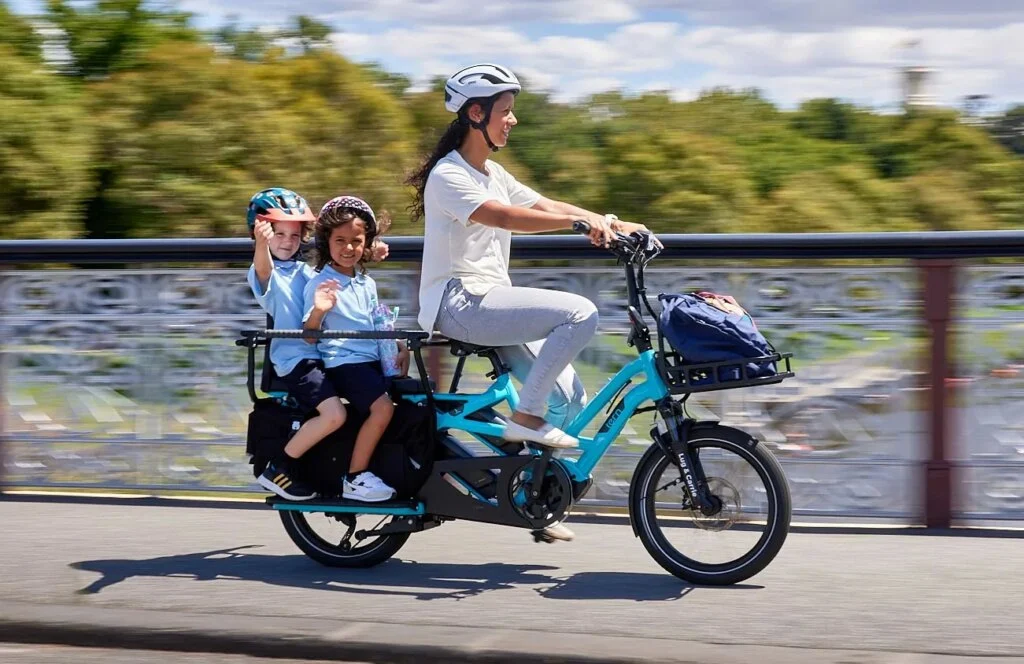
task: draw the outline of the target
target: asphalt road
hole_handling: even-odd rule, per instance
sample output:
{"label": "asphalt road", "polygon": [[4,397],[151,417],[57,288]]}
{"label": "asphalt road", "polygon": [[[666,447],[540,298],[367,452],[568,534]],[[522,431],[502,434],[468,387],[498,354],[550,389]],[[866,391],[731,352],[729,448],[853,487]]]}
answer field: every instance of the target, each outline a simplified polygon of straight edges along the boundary
{"label": "asphalt road", "polygon": [[400,644],[408,633],[447,629],[512,630],[528,635],[532,648],[571,642],[584,649],[588,640],[614,638],[738,648],[783,648],[899,654],[1024,657],[1024,538],[792,532],[778,558],[763,572],[743,585],[723,588],[690,587],[664,572],[650,559],[627,525],[576,523],[577,541],[550,545],[534,544],[523,530],[456,522],[413,536],[393,560],[368,570],[326,569],[302,555],[288,539],[273,511],[0,502],[0,598],[44,608],[123,609],[220,616],[272,626],[275,621],[362,622],[388,626],[387,637]]}
{"label": "asphalt road", "polygon": [[[195,653],[172,653],[159,651],[127,650],[104,648],[82,648],[47,645],[6,643],[0,643],[0,661],[4,664],[326,664],[326,661],[273,659],[223,654]],[[358,664],[355,662],[335,662],[331,664]]]}

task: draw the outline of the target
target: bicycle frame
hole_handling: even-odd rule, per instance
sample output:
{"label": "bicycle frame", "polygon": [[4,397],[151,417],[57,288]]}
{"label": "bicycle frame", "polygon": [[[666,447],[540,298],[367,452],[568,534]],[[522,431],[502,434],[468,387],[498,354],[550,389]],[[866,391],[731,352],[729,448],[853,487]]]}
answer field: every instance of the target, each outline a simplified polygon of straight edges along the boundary
{"label": "bicycle frame", "polygon": [[[585,481],[622,430],[626,423],[645,401],[656,402],[670,394],[656,368],[654,350],[645,350],[637,358],[618,371],[588,404],[565,428],[567,433],[578,437],[582,454],[578,459],[559,459],[576,481]],[[469,416],[489,408],[505,403],[513,410],[518,406],[518,394],[507,373],[502,373],[486,391],[476,394],[434,393],[433,398],[438,409],[437,428],[461,430],[471,434],[483,444],[499,455],[506,454],[486,441],[485,437],[501,438],[504,429],[503,425],[471,419]],[[594,437],[578,436],[633,380],[642,374],[647,380],[628,389],[611,411]],[[407,395],[403,397],[414,402],[425,401],[426,395]]]}

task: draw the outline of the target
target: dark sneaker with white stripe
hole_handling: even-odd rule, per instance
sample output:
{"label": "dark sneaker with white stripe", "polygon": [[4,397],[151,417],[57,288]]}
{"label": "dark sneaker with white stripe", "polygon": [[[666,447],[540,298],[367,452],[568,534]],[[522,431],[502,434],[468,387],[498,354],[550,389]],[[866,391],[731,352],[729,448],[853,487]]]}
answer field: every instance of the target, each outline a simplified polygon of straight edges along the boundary
{"label": "dark sneaker with white stripe", "polygon": [[275,463],[270,462],[258,479],[258,483],[268,490],[285,499],[293,501],[306,501],[316,497],[316,492],[278,467]]}

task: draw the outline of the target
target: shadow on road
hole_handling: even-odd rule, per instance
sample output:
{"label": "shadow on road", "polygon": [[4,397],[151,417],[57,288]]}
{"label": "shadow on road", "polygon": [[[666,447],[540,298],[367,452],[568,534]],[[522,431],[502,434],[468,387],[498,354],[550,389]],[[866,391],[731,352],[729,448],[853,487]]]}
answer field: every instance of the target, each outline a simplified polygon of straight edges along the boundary
{"label": "shadow on road", "polygon": [[[423,563],[394,559],[370,569],[344,569],[323,567],[301,555],[287,556],[261,554],[248,551],[260,547],[252,545],[210,551],[137,560],[127,559],[94,560],[71,563],[72,568],[102,575],[77,594],[96,594],[109,587],[136,577],[164,577],[192,579],[198,581],[249,581],[294,588],[312,589],[366,595],[404,596],[419,600],[464,599],[492,591],[521,587],[532,587],[544,598],[565,600],[616,599],[638,601],[670,601],[680,599],[693,590],[691,586],[666,573],[602,572],[584,572],[567,577],[555,576],[559,568],[550,566],[500,563],[465,564],[461,563]],[[761,586],[742,585],[729,587],[753,589]]]}

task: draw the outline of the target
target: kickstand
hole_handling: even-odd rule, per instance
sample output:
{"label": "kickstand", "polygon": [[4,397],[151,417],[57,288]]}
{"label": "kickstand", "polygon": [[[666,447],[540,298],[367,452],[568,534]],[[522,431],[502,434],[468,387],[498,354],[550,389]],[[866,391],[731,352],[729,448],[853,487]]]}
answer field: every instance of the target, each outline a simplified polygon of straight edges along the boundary
{"label": "kickstand", "polygon": [[357,520],[354,514],[339,514],[336,518],[342,523],[346,525],[347,529],[339,544],[340,548],[344,551],[348,552],[351,548],[351,539],[355,530]]}

